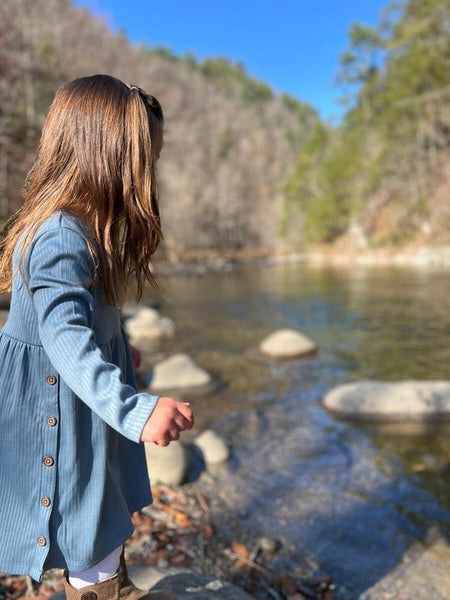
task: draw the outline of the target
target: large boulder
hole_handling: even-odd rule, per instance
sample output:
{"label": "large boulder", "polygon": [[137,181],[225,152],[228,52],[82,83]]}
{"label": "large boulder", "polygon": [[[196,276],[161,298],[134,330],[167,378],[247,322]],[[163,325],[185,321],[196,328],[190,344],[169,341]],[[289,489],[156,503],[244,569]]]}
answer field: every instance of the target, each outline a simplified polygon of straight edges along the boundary
{"label": "large boulder", "polygon": [[317,350],[316,344],[302,333],[289,329],[282,329],[274,332],[267,336],[259,345],[259,350],[262,354],[279,359],[286,359],[297,358],[314,354]]}
{"label": "large boulder", "polygon": [[222,464],[228,460],[230,453],[228,446],[222,437],[212,430],[205,430],[194,439],[194,446],[201,454],[207,467],[213,465]]}
{"label": "large boulder", "polygon": [[399,598],[419,600],[448,600],[450,596],[450,576],[449,572],[450,556],[450,548],[445,536],[437,529],[426,535],[425,543],[419,541],[409,548],[397,566],[374,585],[368,589],[360,596],[359,600],[381,600]]}
{"label": "large boulder", "polygon": [[204,370],[195,364],[195,362],[186,354],[180,353],[172,356],[158,363],[154,366],[152,378],[150,382],[150,389],[159,391],[177,389],[183,389],[208,385],[211,383],[211,376]]}
{"label": "large boulder", "polygon": [[145,448],[148,472],[152,485],[161,484],[171,486],[177,486],[183,484],[189,465],[189,454],[188,450],[181,441],[172,441],[167,447],[160,447],[153,443],[145,443]]}
{"label": "large boulder", "polygon": [[126,329],[132,341],[153,341],[173,337],[175,330],[175,326],[172,320],[167,317],[161,316],[157,310],[147,307],[142,307],[137,310],[134,316],[128,319],[125,323]]}
{"label": "large boulder", "polygon": [[331,390],[325,397],[323,401],[326,408],[342,417],[352,419],[374,421],[433,421],[450,420],[450,381],[416,381],[412,380],[394,383],[386,382],[359,382],[342,385]]}

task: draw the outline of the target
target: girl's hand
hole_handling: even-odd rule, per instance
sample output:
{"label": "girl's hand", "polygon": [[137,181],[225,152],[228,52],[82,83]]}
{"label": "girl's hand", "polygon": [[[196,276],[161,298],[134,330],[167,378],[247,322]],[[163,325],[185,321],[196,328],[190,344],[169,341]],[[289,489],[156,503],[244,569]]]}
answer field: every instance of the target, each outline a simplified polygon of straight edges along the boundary
{"label": "girl's hand", "polygon": [[138,349],[131,345],[130,344],[130,348],[132,360],[135,370],[136,369],[141,365],[141,353]]}
{"label": "girl's hand", "polygon": [[146,442],[152,442],[159,446],[167,446],[171,441],[178,440],[180,436],[180,432],[192,428],[194,421],[193,413],[190,407],[190,403],[180,402],[168,397],[160,397],[154,409],[145,425],[141,435],[141,441]]}

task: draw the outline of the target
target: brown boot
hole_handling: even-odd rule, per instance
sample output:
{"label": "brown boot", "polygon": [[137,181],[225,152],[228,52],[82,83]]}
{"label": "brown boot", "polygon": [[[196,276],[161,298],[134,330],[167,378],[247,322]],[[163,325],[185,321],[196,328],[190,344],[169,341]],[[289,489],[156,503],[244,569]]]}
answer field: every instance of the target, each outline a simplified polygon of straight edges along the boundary
{"label": "brown boot", "polygon": [[67,600],[175,600],[174,596],[169,592],[164,590],[147,591],[136,588],[129,578],[124,558],[124,551],[122,550],[119,569],[114,576],[99,583],[86,586],[80,589],[75,588],[69,583],[68,576],[68,571],[64,569],[64,575],[63,579]]}

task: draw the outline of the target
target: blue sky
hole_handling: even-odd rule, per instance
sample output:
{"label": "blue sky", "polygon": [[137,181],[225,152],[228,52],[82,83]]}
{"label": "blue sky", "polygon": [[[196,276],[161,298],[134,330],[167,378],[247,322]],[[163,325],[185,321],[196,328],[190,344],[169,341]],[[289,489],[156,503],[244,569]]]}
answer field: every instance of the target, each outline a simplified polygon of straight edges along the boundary
{"label": "blue sky", "polygon": [[199,60],[220,55],[235,61],[242,61],[248,73],[268,83],[277,91],[284,91],[312,104],[323,118],[338,123],[343,110],[334,100],[343,91],[333,86],[335,74],[339,67],[339,54],[347,48],[349,26],[355,21],[374,26],[379,22],[381,10],[388,4],[388,0],[283,0],[275,1],[237,0],[217,1],[211,0],[169,1],[137,0],[75,0],[75,4],[87,7],[96,15],[106,20],[114,31],[124,29],[131,41],[170,47],[177,54],[192,51]]}

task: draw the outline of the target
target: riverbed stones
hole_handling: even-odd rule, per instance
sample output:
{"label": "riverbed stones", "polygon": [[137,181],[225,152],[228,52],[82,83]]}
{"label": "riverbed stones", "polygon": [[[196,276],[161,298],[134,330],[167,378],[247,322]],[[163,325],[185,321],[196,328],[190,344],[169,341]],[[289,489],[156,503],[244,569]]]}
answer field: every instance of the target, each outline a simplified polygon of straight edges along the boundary
{"label": "riverbed stones", "polygon": [[228,446],[224,439],[214,431],[209,429],[204,431],[194,439],[194,446],[201,454],[207,467],[219,465],[224,463],[228,460],[230,453]]}
{"label": "riverbed stones", "polygon": [[179,439],[178,441],[172,441],[167,447],[161,447],[151,443],[145,443],[145,451],[146,455],[148,472],[152,485],[161,484],[171,486],[177,486],[183,484],[189,465],[189,451]]}
{"label": "riverbed stones", "polygon": [[178,353],[158,363],[154,366],[152,378],[150,382],[150,389],[159,391],[177,389],[185,389],[195,387],[205,386],[211,383],[211,378],[210,374],[196,364],[191,357],[183,353]]}
{"label": "riverbed stones", "polygon": [[450,381],[417,381],[412,380],[399,382],[357,382],[339,386],[328,392],[323,401],[326,408],[344,418],[372,421],[433,421],[450,420]]}
{"label": "riverbed stones", "polygon": [[136,311],[135,315],[126,321],[125,326],[128,333],[133,341],[153,341],[173,337],[175,332],[175,326],[173,321],[169,318],[160,315],[158,311],[153,308],[147,307],[141,307]]}
{"label": "riverbed stones", "polygon": [[317,346],[313,341],[303,334],[295,330],[287,329],[280,329],[268,335],[259,345],[259,351],[263,354],[278,359],[290,359],[313,355],[317,350]]}

